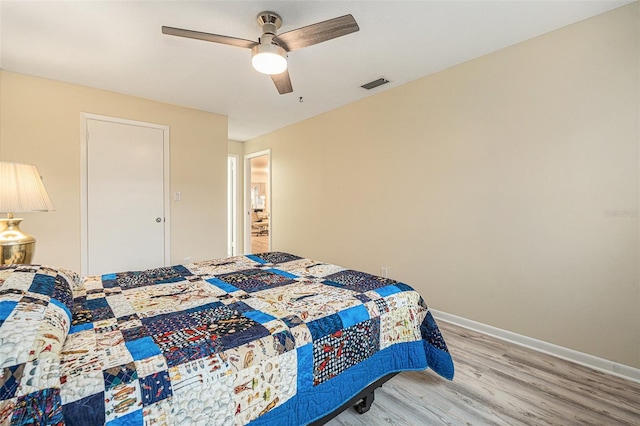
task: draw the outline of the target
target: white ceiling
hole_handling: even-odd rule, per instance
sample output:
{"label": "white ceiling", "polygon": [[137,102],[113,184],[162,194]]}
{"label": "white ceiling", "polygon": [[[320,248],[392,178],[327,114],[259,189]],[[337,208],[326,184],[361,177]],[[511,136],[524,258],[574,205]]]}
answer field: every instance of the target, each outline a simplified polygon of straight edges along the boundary
{"label": "white ceiling", "polygon": [[[223,114],[229,116],[229,139],[244,141],[482,55],[626,4],[630,0],[509,1],[107,1],[18,1],[0,0],[0,69],[78,84]],[[280,96],[269,78],[251,69],[250,50],[161,34],[161,25],[171,26],[255,40],[261,35],[255,15],[264,10],[276,11],[284,19],[280,33],[346,14],[352,14],[360,26],[359,32],[290,53],[289,67],[294,93]],[[358,86],[384,76],[390,83],[368,92]]]}

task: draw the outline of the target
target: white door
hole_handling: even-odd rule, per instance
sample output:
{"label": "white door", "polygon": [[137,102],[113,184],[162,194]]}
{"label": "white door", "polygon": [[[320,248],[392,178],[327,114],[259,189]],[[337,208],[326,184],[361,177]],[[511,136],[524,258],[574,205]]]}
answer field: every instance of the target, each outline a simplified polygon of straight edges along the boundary
{"label": "white door", "polygon": [[91,275],[164,266],[165,262],[164,221],[164,129],[89,119],[87,123],[87,196],[87,273]]}

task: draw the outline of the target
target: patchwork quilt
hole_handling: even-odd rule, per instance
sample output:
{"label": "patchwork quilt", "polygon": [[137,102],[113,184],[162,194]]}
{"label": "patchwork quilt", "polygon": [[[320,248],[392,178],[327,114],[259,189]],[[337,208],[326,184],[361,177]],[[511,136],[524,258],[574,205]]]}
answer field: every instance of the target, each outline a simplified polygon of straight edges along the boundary
{"label": "patchwork quilt", "polygon": [[371,383],[389,373],[429,367],[450,380],[453,376],[453,363],[435,321],[420,295],[404,283],[280,252],[271,252],[153,269],[79,278],[74,272],[37,265],[13,265],[0,267],[0,425],[151,425],[196,424],[219,425],[303,425],[327,415]]}

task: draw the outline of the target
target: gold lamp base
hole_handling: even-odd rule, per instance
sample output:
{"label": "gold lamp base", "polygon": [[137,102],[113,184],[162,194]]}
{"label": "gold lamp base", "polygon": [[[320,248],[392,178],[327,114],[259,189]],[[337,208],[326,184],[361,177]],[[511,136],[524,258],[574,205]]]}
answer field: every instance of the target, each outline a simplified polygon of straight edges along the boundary
{"label": "gold lamp base", "polygon": [[0,264],[30,264],[32,260],[35,249],[35,238],[27,234],[23,233],[19,226],[23,218],[7,218],[5,219],[0,219]]}

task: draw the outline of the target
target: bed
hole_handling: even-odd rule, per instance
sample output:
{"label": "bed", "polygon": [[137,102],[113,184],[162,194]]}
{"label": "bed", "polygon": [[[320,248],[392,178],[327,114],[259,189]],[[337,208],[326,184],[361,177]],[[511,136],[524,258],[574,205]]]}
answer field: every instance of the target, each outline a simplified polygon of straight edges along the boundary
{"label": "bed", "polygon": [[146,270],[124,272],[81,278],[72,271],[36,265],[11,265],[0,268],[0,425],[45,424],[90,425],[159,425],[163,424],[280,425],[321,424],[349,405],[358,403],[358,411],[366,411],[373,400],[373,390],[399,371],[430,368],[447,379],[453,379],[453,362],[437,326],[423,299],[408,284],[285,253],[270,252]]}

